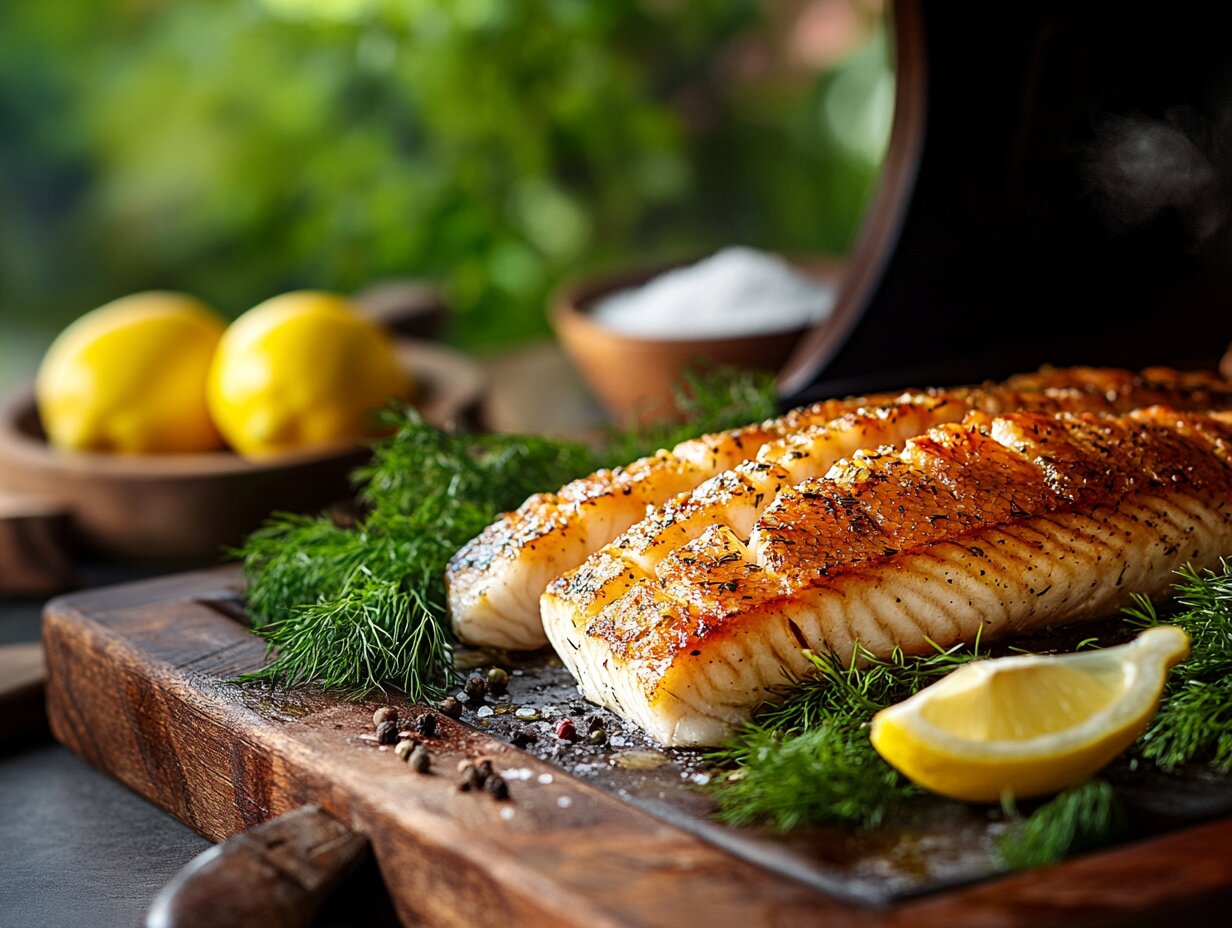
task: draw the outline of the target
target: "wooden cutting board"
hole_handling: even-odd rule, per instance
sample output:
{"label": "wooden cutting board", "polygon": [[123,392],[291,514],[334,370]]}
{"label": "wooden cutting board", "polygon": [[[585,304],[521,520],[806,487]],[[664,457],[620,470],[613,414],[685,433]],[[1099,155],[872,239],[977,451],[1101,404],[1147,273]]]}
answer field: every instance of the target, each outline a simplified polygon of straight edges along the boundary
{"label": "wooden cutting board", "polygon": [[[309,690],[286,691],[228,682],[261,664],[264,646],[243,624],[241,575],[225,568],[77,594],[50,602],[44,624],[48,672],[48,710],[54,733],[71,749],[208,837],[218,840],[307,803],[317,803],[338,820],[369,837],[400,918],[408,925],[663,926],[933,926],[1157,924],[1163,917],[1184,924],[1220,924],[1217,914],[1232,898],[1232,819],[1220,819],[1035,872],[1004,875],[939,890],[933,883],[878,897],[870,873],[854,874],[849,888],[843,871],[801,865],[799,855],[773,853],[772,840],[713,826],[667,802],[664,778],[641,796],[586,766],[559,765],[513,747],[488,731],[443,718],[432,745],[433,773],[420,776],[370,740],[373,702],[355,702]],[[490,756],[498,769],[512,771],[510,801],[456,790],[457,761]]]}

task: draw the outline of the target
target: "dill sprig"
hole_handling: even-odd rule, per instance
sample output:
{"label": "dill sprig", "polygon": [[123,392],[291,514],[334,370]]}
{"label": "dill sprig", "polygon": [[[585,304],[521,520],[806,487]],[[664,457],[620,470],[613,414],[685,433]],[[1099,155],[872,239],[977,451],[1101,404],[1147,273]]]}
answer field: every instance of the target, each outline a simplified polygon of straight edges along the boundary
{"label": "dill sprig", "polygon": [[719,776],[715,793],[721,819],[733,825],[765,824],[784,832],[803,825],[839,824],[875,829],[902,799],[921,792],[876,755],[865,732],[836,721],[824,721],[791,735],[766,725],[747,726],[729,747],[711,757],[733,769]]}
{"label": "dill sprig", "polygon": [[1034,868],[1061,861],[1073,855],[1106,846],[1126,834],[1128,825],[1125,809],[1107,780],[1096,778],[1067,789],[1037,808],[1026,818],[1015,822],[998,843],[998,852],[1005,863],[1013,869]]}
{"label": "dill sprig", "polygon": [[387,412],[384,423],[394,432],[375,446],[372,463],[356,473],[363,512],[354,526],[340,526],[326,516],[277,515],[249,538],[241,552],[249,582],[249,609],[254,628],[269,641],[271,660],[248,678],[278,680],[291,685],[313,681],[328,687],[364,692],[393,682],[414,699],[439,696],[451,681],[452,638],[444,618],[444,567],[454,552],[502,511],[513,508],[538,488],[559,485],[594,465],[593,451],[580,444],[526,436],[480,435],[446,432],[430,425],[410,406]]}
{"label": "dill sprig", "polygon": [[693,435],[759,420],[773,413],[775,396],[771,379],[724,370],[689,377],[677,400],[679,422],[617,433],[601,448],[536,436],[475,434],[437,429],[409,407],[394,408],[383,415],[389,435],[374,445],[372,462],[355,473],[361,513],[352,525],[339,525],[328,516],[276,515],[248,538],[239,552],[248,580],[248,609],[255,630],[268,640],[270,661],[247,678],[297,684],[311,682],[360,694],[393,683],[413,699],[435,698],[453,681],[453,640],[445,615],[444,570],[450,557],[501,513],[515,508],[535,492],[550,491],[599,467],[622,464]]}
{"label": "dill sprig", "polygon": [[756,722],[742,729],[726,747],[709,755],[709,760],[721,768],[713,787],[720,818],[735,825],[762,823],[783,831],[803,825],[840,824],[868,828],[877,827],[892,810],[920,791],[881,759],[868,740],[867,724],[877,711],[901,701],[967,661],[981,657],[979,640],[972,645],[946,649],[934,644],[932,654],[908,657],[898,648],[888,659],[877,658],[858,645],[846,662],[835,655],[805,652],[812,666],[809,674],[780,691],[774,703],[760,711]]}
{"label": "dill sprig", "polygon": [[1203,763],[1224,774],[1232,772],[1232,564],[1222,559],[1218,569],[1196,570],[1189,564],[1177,571],[1180,579],[1174,587],[1175,605],[1162,616],[1148,598],[1135,596],[1135,605],[1126,611],[1127,621],[1140,628],[1163,623],[1180,625],[1191,637],[1191,653],[1181,672],[1170,674],[1159,711],[1137,745],[1142,757],[1169,771],[1189,763]]}

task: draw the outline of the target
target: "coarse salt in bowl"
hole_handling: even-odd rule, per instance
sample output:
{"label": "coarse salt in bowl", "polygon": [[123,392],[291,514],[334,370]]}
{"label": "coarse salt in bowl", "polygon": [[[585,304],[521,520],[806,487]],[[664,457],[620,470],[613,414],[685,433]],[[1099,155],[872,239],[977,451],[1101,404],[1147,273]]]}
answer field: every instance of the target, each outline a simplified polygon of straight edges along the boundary
{"label": "coarse salt in bowl", "polygon": [[682,340],[702,338],[734,338],[784,332],[812,326],[827,318],[833,307],[836,292],[833,283],[804,275],[778,256],[741,246],[732,246],[694,264],[668,271],[640,286],[617,291],[596,300],[589,311],[596,322],[625,335],[664,340]]}
{"label": "coarse salt in bowl", "polygon": [[665,268],[660,266],[571,282],[554,294],[551,311],[552,323],[564,349],[590,387],[616,419],[627,423],[652,419],[670,410],[672,394],[687,371],[716,365],[775,372],[782,367],[804,331],[825,323],[832,313],[842,264],[824,259],[789,260],[743,247],[732,247],[690,265]]}

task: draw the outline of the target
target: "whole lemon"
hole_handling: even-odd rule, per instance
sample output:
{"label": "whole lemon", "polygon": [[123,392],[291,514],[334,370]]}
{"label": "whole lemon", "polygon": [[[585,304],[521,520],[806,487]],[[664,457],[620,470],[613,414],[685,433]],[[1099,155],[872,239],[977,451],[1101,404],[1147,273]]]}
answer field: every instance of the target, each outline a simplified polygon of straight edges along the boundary
{"label": "whole lemon", "polygon": [[208,390],[209,409],[229,445],[244,456],[261,456],[294,450],[350,444],[372,432],[372,409],[385,405],[392,398],[408,399],[412,392],[411,380],[398,364],[388,336],[381,328],[359,316],[351,302],[335,294],[304,291],[277,296],[249,310],[228,328],[219,345],[210,372]]}
{"label": "whole lemon", "polygon": [[226,323],[201,301],[181,293],[153,291],[123,297],[88,313],[66,328],[55,340],[40,365],[36,381],[36,399],[43,426],[51,445],[62,450],[131,453],[179,453],[205,451],[221,447],[221,438],[207,411],[206,380],[213,353]]}

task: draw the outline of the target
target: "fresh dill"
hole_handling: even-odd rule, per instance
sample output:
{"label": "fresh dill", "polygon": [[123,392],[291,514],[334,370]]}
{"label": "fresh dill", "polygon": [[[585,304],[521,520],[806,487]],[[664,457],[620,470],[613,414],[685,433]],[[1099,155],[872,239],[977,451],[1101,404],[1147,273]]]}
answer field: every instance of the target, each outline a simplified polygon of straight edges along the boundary
{"label": "fresh dill", "polygon": [[981,656],[978,643],[947,649],[934,645],[933,653],[910,657],[897,650],[887,659],[880,659],[858,646],[846,662],[832,654],[805,653],[812,666],[810,673],[780,693],[781,701],[760,711],[756,723],[743,728],[727,746],[708,757],[720,770],[712,788],[722,820],[739,825],[761,823],[783,831],[803,825],[841,824],[873,829],[904,800],[921,792],[881,759],[868,740],[867,724],[877,711],[901,701],[965,662]]}
{"label": "fresh dill", "polygon": [[851,825],[867,829],[876,828],[903,799],[921,792],[876,755],[864,730],[829,719],[797,733],[786,733],[764,725],[747,726],[730,746],[712,757],[731,769],[720,775],[715,793],[721,819],[733,825],[765,824],[784,832],[803,825]]}
{"label": "fresh dill", "polygon": [[238,552],[248,578],[248,610],[255,630],[268,640],[270,661],[246,678],[295,684],[310,682],[358,693],[396,684],[412,699],[437,697],[453,680],[453,640],[445,615],[444,569],[451,555],[504,511],[514,509],[535,492],[551,491],[602,466],[620,465],[691,436],[763,419],[774,413],[775,395],[771,378],[716,369],[687,379],[678,399],[678,422],[613,433],[601,448],[536,436],[480,434],[442,430],[430,425],[411,407],[400,407],[384,413],[388,436],[375,444],[371,463],[355,473],[360,514],[349,524],[340,524],[326,514],[315,516],[278,514],[251,535]]}
{"label": "fresh dill", "polygon": [[248,605],[254,629],[269,641],[272,660],[248,678],[278,680],[291,685],[309,682],[361,692],[393,683],[413,698],[437,697],[451,681],[452,638],[444,619],[444,567],[454,552],[503,510],[512,508],[543,486],[557,486],[593,465],[593,451],[580,444],[524,436],[480,435],[446,432],[427,424],[415,410],[404,406],[385,415],[392,434],[375,446],[371,464],[357,473],[362,512],[353,526],[338,525],[328,516],[277,515],[248,539],[241,553],[249,582]]}
{"label": "fresh dill", "polygon": [[1232,772],[1232,564],[1224,560],[1218,568],[1199,571],[1188,565],[1179,571],[1180,581],[1175,585],[1173,607],[1161,614],[1147,598],[1136,595],[1134,606],[1126,611],[1128,621],[1139,628],[1165,623],[1181,626],[1191,638],[1191,652],[1181,671],[1171,674],[1166,685],[1161,707],[1137,745],[1142,757],[1169,771],[1190,763],[1205,763],[1221,774]]}
{"label": "fresh dill", "polygon": [[1069,788],[1035,809],[1028,817],[1014,822],[998,843],[998,851],[1004,863],[1014,869],[1034,868],[1061,861],[1076,854],[1106,846],[1126,834],[1128,825],[1125,809],[1107,780],[1096,778]]}

